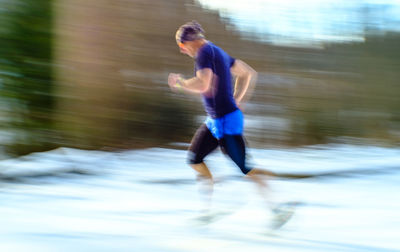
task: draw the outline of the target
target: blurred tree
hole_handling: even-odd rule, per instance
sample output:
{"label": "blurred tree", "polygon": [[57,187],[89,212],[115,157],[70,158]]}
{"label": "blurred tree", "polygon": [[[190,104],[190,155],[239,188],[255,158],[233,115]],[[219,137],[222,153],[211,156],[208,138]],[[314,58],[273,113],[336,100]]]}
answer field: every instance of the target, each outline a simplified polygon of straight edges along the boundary
{"label": "blurred tree", "polygon": [[8,145],[7,151],[18,154],[24,154],[33,151],[45,150],[53,146],[53,110],[54,98],[52,94],[53,85],[52,64],[52,21],[51,0],[14,0],[12,1],[0,1],[0,79],[1,83],[0,92],[1,98],[8,106],[3,106],[4,112],[3,116],[7,117],[2,127],[12,132],[12,140]]}
{"label": "blurred tree", "polygon": [[172,95],[166,83],[169,69],[183,64],[175,60],[180,56],[175,43],[174,34],[177,27],[169,18],[177,16],[175,13],[185,12],[183,1],[165,1],[157,0],[151,1],[137,0],[133,1],[115,0],[111,6],[109,0],[88,0],[83,2],[78,0],[57,0],[55,5],[56,19],[55,55],[57,84],[57,127],[63,133],[64,145],[82,148],[99,148],[103,147],[130,148],[153,146],[173,141],[186,141],[194,119],[194,114],[189,112],[190,106],[185,106],[188,102],[178,95]]}
{"label": "blurred tree", "polygon": [[309,144],[329,142],[332,138],[344,136],[398,140],[400,123],[399,102],[400,89],[398,84],[400,59],[398,47],[400,36],[395,33],[367,35],[364,43],[353,43],[328,45],[323,49],[313,49],[278,47],[258,42],[249,35],[240,35],[229,20],[221,18],[218,12],[202,9],[195,0],[130,0],[110,0],[12,0],[0,2],[0,99],[1,107],[0,114],[4,129],[12,133],[12,140],[8,145],[8,150],[18,154],[44,150],[60,145],[82,148],[116,147],[129,148],[158,145],[172,141],[188,141],[192,136],[197,115],[204,115],[198,99],[191,96],[172,94],[166,84],[168,72],[182,72],[188,77],[193,74],[192,60],[180,54],[175,43],[174,34],[178,26],[192,19],[198,20],[206,29],[208,38],[223,48],[234,57],[242,59],[254,67],[259,73],[258,85],[251,101],[255,106],[248,109],[245,113],[255,115],[258,120],[284,119],[274,123],[262,123],[249,140],[271,145],[275,141],[280,144]]}
{"label": "blurred tree", "polygon": [[400,105],[399,101],[400,89],[398,82],[400,78],[400,54],[397,48],[400,43],[400,33],[389,33],[383,34],[371,31],[365,38],[365,42],[361,43],[333,44],[328,46],[323,50],[317,50],[305,53],[290,63],[295,70],[298,82],[296,86],[290,90],[291,98],[287,104],[290,109],[291,129],[291,138],[293,142],[298,144],[323,143],[329,142],[333,138],[345,136],[384,141],[392,143],[398,143],[400,134],[399,113]]}

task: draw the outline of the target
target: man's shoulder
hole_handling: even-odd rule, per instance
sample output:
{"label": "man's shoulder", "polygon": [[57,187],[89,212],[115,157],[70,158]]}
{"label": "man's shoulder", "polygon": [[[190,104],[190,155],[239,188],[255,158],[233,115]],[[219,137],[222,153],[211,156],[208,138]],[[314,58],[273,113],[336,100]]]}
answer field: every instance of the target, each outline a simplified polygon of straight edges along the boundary
{"label": "man's shoulder", "polygon": [[207,56],[212,54],[213,48],[211,47],[216,45],[214,45],[209,42],[205,44],[201,49],[199,53],[199,55],[207,55]]}

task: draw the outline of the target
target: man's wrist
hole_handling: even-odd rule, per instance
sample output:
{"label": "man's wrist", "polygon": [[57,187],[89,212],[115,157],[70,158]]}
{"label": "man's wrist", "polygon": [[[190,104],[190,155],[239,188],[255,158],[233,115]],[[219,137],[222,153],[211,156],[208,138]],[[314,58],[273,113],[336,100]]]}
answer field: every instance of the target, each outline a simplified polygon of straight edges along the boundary
{"label": "man's wrist", "polygon": [[180,75],[177,79],[176,84],[175,82],[175,87],[180,90],[183,89],[184,85],[184,81],[185,81]]}

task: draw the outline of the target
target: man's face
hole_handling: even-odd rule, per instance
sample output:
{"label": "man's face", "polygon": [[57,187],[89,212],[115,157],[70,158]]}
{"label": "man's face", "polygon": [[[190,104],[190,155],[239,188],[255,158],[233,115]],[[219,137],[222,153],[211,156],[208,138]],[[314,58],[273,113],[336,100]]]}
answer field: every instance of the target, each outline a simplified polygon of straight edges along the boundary
{"label": "man's face", "polygon": [[181,42],[179,38],[180,37],[179,30],[176,35],[176,41],[181,53],[185,54],[191,57],[194,57],[195,53],[194,47],[192,46],[193,42],[189,41]]}
{"label": "man's face", "polygon": [[192,44],[190,41],[182,42],[184,43],[177,41],[177,43],[181,53],[185,54],[191,57],[194,57],[195,54],[194,51]]}

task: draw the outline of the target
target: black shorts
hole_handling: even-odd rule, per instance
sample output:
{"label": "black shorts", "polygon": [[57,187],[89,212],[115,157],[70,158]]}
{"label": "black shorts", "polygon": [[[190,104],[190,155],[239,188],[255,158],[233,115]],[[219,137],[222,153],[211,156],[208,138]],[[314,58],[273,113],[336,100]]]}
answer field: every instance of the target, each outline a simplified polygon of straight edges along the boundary
{"label": "black shorts", "polygon": [[224,135],[224,137],[218,140],[218,139],[214,137],[205,124],[203,124],[196,132],[192,140],[191,144],[189,148],[189,153],[188,162],[191,164],[199,164],[203,162],[205,157],[213,151],[220,145],[222,151],[230,157],[241,170],[246,175],[251,169],[247,167],[246,162],[246,148],[244,139],[242,135]]}

